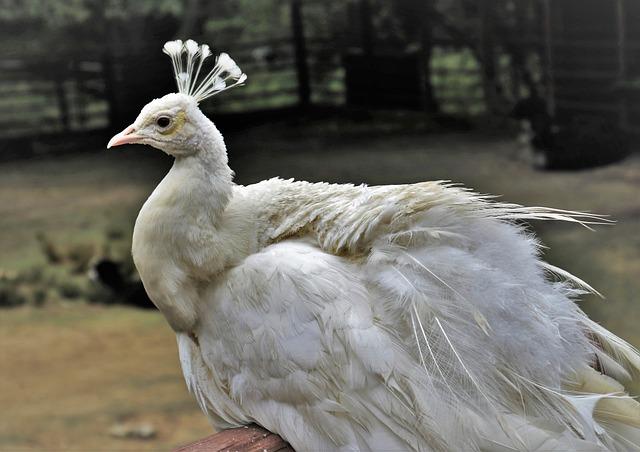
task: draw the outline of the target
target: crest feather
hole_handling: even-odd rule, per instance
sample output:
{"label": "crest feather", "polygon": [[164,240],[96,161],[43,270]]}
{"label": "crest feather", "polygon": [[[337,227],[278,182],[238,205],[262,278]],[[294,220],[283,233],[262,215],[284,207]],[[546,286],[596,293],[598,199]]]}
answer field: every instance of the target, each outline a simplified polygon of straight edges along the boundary
{"label": "crest feather", "polygon": [[169,41],[164,44],[163,52],[171,58],[174,75],[179,93],[193,96],[198,103],[221,92],[244,83],[247,77],[231,57],[226,53],[221,53],[217,58],[214,66],[199,82],[198,79],[204,62],[212,53],[208,45],[204,44],[201,45],[190,39],[184,42],[180,40]]}

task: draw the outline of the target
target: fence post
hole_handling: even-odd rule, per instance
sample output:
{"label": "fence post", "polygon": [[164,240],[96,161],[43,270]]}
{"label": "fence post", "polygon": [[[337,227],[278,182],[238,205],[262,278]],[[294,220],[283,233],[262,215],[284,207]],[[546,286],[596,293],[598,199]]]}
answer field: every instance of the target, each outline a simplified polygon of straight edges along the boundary
{"label": "fence post", "polygon": [[496,80],[495,49],[494,45],[495,43],[493,33],[493,6],[489,0],[482,0],[479,2],[480,14],[480,50],[482,57],[482,69],[485,100],[489,112],[495,111],[497,99]]}
{"label": "fence post", "polygon": [[373,55],[373,32],[372,15],[371,6],[368,0],[360,0],[359,4],[361,27],[361,36],[363,53],[369,57]]}
{"label": "fence post", "polygon": [[102,63],[102,68],[105,87],[105,96],[108,106],[108,128],[111,130],[115,129],[118,125],[117,123],[119,114],[118,109],[118,103],[115,86],[115,77],[113,59],[112,54],[108,51],[103,54]]}
{"label": "fence post", "polygon": [[76,111],[76,119],[78,124],[82,129],[86,124],[87,120],[86,103],[84,74],[78,59],[74,58],[71,63],[74,76],[75,86],[75,101],[74,103]]}
{"label": "fence post", "polygon": [[[620,84],[626,81],[627,76],[626,31],[625,0],[616,0],[616,23],[618,43],[618,75],[617,80]],[[628,104],[625,96],[619,96],[618,104],[619,124],[622,129],[627,130],[629,127],[629,119]]]}
{"label": "fence post", "polygon": [[553,33],[553,26],[551,16],[551,4],[550,0],[543,0],[542,4],[543,10],[543,14],[544,48],[543,60],[544,72],[544,79],[547,91],[546,95],[547,99],[547,109],[549,114],[553,117],[555,114],[556,109],[555,86],[553,50],[553,42],[554,38]]}
{"label": "fence post", "polygon": [[421,72],[424,78],[423,83],[423,106],[426,112],[433,114],[439,113],[440,107],[435,95],[435,92],[431,77],[432,73],[432,66],[434,43],[433,35],[434,23],[432,13],[435,7],[433,0],[422,0],[424,6],[419,10],[422,21],[420,28],[421,56]]}
{"label": "fence post", "polygon": [[301,0],[291,0],[290,9],[296,71],[298,88],[299,107],[306,108],[310,105],[311,95],[310,82],[304,33],[301,6]]}
{"label": "fence post", "polygon": [[68,132],[70,128],[69,106],[64,87],[64,74],[59,73],[55,81],[55,89],[58,105],[62,127],[64,132]]}

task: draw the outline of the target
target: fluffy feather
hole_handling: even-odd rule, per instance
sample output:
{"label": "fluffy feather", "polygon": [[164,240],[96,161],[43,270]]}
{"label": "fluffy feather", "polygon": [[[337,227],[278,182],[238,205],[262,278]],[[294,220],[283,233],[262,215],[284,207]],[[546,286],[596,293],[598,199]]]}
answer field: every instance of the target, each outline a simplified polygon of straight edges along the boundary
{"label": "fluffy feather", "polygon": [[[273,179],[249,186],[233,185],[222,136],[199,109],[193,95],[170,94],[147,105],[131,128],[145,141],[177,157],[171,170],[143,206],[134,228],[133,257],[147,291],[177,333],[181,363],[188,386],[217,429],[255,422],[280,435],[299,450],[414,450],[418,451],[607,450],[625,451],[640,447],[640,407],[625,394],[622,381],[638,377],[640,356],[635,348],[587,318],[572,300],[591,288],[588,284],[541,260],[539,243],[524,223],[531,220],[561,220],[588,226],[607,221],[596,215],[502,203],[445,182],[373,187]],[[158,115],[176,115],[186,119],[170,136],[157,131],[153,123]],[[199,52],[192,44],[168,44],[167,53]],[[187,61],[188,72],[196,63]]]}
{"label": "fluffy feather", "polygon": [[[380,449],[381,443],[392,449],[441,450],[494,450],[496,439],[507,450],[547,450],[550,445],[626,450],[628,446],[616,431],[637,429],[638,415],[635,402],[627,398],[631,414],[592,417],[595,405],[605,405],[616,414],[626,411],[608,400],[619,400],[621,389],[597,391],[576,384],[596,355],[606,356],[626,373],[632,373],[639,357],[633,348],[589,320],[571,300],[575,291],[569,283],[553,283],[545,278],[546,269],[565,277],[569,275],[541,262],[536,241],[524,228],[513,223],[522,217],[580,220],[577,214],[496,204],[465,190],[441,183],[377,187],[319,184],[274,179],[250,186],[232,188],[215,229],[191,234],[201,248],[216,252],[209,259],[187,253],[188,247],[171,248],[185,267],[212,271],[200,277],[209,281],[198,295],[197,345],[184,333],[178,334],[185,377],[201,405],[219,429],[254,421],[282,435],[298,449]],[[572,395],[598,393],[592,404],[581,409]],[[215,233],[222,242],[206,242],[206,236]],[[138,222],[144,221],[150,206],[145,206]],[[145,262],[136,259],[144,279]],[[217,260],[217,266],[207,266],[208,259]]]}

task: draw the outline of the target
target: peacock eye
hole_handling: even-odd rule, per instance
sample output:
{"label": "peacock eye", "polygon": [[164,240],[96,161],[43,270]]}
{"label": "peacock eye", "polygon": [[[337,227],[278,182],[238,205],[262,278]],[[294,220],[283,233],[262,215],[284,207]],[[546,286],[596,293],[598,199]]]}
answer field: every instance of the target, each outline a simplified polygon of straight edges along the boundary
{"label": "peacock eye", "polygon": [[171,118],[165,116],[161,116],[157,118],[156,123],[160,128],[165,128],[169,126],[171,122]]}

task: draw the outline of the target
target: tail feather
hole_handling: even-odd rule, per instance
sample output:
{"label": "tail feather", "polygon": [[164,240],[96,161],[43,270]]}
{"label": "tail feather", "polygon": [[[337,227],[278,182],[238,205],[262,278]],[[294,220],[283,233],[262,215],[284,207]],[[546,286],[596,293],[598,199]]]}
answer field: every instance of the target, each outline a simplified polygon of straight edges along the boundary
{"label": "tail feather", "polygon": [[630,396],[626,395],[624,386],[609,376],[600,373],[591,368],[587,368],[577,376],[577,382],[571,385],[568,389],[580,394],[587,394],[591,397],[597,397],[588,411],[580,412],[584,419],[591,422],[596,432],[600,431],[598,437],[606,444],[611,444],[614,450],[640,450],[640,404]]}
{"label": "tail feather", "polygon": [[[619,422],[640,429],[640,403],[628,396],[622,395],[623,396],[606,397],[598,402],[594,411],[594,416],[598,419],[604,421]],[[625,389],[622,384],[607,375],[601,374],[591,368],[587,368],[579,377],[580,384],[574,389],[581,392],[596,394],[625,394]]]}
{"label": "tail feather", "polygon": [[640,351],[632,345],[609,331],[608,330],[585,316],[583,321],[588,331],[596,341],[596,346],[608,355],[627,370],[633,376],[640,376]]}

